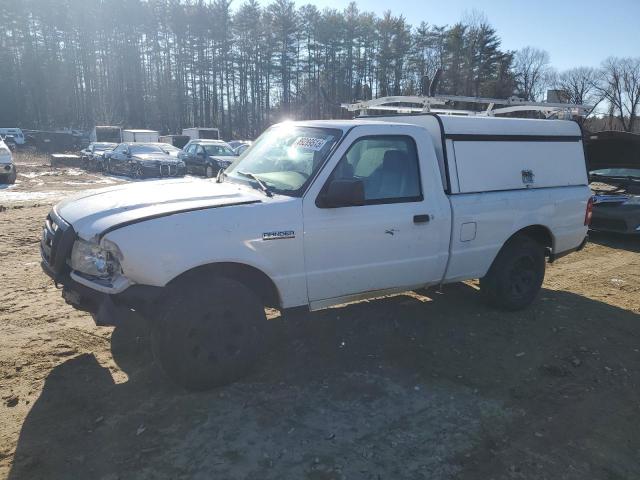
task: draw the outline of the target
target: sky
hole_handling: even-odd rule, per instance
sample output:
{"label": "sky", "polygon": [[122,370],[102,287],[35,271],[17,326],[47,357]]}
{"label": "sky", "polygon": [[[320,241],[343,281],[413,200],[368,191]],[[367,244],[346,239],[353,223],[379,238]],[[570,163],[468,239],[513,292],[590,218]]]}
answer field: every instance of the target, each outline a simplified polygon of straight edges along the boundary
{"label": "sky", "polygon": [[[404,15],[410,25],[416,26],[422,21],[437,25],[451,25],[460,20],[464,13],[478,10],[484,13],[501,38],[503,49],[516,50],[526,46],[532,46],[549,51],[552,65],[560,71],[577,66],[598,66],[608,56],[629,57],[640,57],[640,0],[483,0],[406,0],[395,2],[387,0],[356,0],[360,11],[372,11],[380,15],[388,9],[395,15]],[[309,2],[321,9],[328,7],[341,10],[348,5],[349,0],[295,0],[298,7]]]}

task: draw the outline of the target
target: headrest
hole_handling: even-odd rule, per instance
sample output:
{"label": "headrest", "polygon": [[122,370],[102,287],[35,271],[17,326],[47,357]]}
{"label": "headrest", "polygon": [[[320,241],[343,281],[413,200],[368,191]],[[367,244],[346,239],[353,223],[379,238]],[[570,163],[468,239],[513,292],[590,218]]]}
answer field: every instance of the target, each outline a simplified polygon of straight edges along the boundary
{"label": "headrest", "polygon": [[405,170],[407,166],[407,156],[405,152],[398,150],[389,150],[385,152],[383,159],[383,170],[398,171]]}

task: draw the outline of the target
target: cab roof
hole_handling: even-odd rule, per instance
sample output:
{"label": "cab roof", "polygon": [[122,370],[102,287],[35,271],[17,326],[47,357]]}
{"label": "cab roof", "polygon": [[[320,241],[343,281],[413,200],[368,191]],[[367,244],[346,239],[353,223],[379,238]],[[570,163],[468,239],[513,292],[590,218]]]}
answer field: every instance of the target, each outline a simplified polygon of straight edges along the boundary
{"label": "cab roof", "polygon": [[559,136],[581,136],[580,126],[576,122],[568,120],[525,119],[519,118],[444,115],[432,114],[415,114],[406,115],[364,116],[349,120],[319,120],[294,122],[299,125],[346,130],[356,126],[376,124],[383,125],[396,125],[400,124],[424,127],[432,125],[435,120],[441,123],[446,135],[496,135]]}

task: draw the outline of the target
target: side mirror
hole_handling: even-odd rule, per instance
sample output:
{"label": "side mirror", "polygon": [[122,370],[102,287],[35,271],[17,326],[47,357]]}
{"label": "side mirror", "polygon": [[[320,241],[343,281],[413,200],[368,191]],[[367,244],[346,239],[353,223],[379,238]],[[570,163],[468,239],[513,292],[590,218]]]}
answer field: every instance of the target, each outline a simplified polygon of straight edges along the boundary
{"label": "side mirror", "polygon": [[334,180],[329,183],[326,193],[318,198],[317,206],[321,208],[335,208],[353,206],[361,206],[365,204],[364,183],[360,180],[351,179],[349,180]]}
{"label": "side mirror", "polygon": [[201,158],[206,158],[206,156],[205,152],[198,152],[196,155]]}

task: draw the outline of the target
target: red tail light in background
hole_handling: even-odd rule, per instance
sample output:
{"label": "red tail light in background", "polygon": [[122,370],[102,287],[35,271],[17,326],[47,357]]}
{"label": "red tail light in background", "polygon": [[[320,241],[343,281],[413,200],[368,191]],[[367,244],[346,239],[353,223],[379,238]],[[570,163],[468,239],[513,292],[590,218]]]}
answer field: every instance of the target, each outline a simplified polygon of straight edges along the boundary
{"label": "red tail light in background", "polygon": [[594,201],[593,196],[589,198],[586,209],[584,223],[585,226],[589,226],[591,222],[593,213],[593,205]]}

